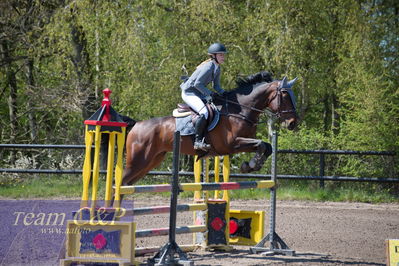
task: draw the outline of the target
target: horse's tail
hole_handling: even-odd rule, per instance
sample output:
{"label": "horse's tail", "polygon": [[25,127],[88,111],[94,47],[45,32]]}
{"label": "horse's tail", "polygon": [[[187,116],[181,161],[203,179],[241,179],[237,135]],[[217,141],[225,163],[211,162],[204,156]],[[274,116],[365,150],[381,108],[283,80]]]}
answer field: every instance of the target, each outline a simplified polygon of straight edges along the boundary
{"label": "horse's tail", "polygon": [[[107,165],[108,153],[108,149],[109,135],[104,133],[101,139],[100,156],[101,164],[101,169],[106,169]],[[118,115],[122,118],[123,122],[127,123],[126,133],[127,133],[133,128],[137,121],[127,116],[121,115],[120,114]],[[125,136],[125,141],[126,143],[127,134]]]}
{"label": "horse's tail", "polygon": [[124,122],[128,124],[127,129],[126,131],[128,132],[133,128],[136,123],[136,120],[133,119],[127,116],[121,115],[119,116],[122,118],[123,122]]}

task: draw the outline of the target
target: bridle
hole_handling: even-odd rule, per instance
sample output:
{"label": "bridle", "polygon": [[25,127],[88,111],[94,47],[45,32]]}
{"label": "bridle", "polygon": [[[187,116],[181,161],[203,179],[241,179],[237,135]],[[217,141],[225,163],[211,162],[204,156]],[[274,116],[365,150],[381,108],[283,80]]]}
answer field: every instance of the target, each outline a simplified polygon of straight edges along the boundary
{"label": "bridle", "polygon": [[[273,98],[269,101],[269,105],[277,96],[277,112],[274,114],[278,117],[276,118],[280,118],[283,114],[291,113],[294,113],[296,116],[296,105],[294,96],[292,92],[292,90],[285,88],[281,88],[280,84],[277,88],[277,92]],[[283,93],[287,93],[288,94],[290,98],[291,104],[293,108],[289,110],[281,110],[281,101],[283,97]]]}
{"label": "bridle", "polygon": [[[234,104],[247,109],[263,114],[269,118],[264,121],[253,121],[244,115],[239,113],[240,114],[232,114],[227,112],[226,114],[221,114],[223,115],[236,117],[242,119],[255,126],[262,123],[267,123],[270,119],[276,121],[282,117],[282,115],[289,113],[294,113],[296,116],[296,107],[295,100],[293,92],[289,89],[281,87],[282,83],[280,82],[276,89],[276,93],[269,101],[268,105],[277,98],[277,112],[274,112],[268,108],[263,110],[253,107],[241,104],[235,101],[230,100],[224,97],[218,96],[217,97],[224,100],[225,106],[228,111],[228,103]],[[281,102],[283,97],[283,93],[288,93],[293,108],[289,110],[281,110]]]}

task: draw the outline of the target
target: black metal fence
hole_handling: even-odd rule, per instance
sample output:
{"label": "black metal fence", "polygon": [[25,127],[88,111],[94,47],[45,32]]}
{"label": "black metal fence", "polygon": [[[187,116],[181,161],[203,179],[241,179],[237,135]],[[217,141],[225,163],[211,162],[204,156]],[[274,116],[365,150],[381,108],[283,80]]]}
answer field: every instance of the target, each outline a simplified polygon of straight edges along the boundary
{"label": "black metal fence", "polygon": [[[342,181],[365,182],[392,183],[399,183],[399,178],[397,173],[395,172],[392,177],[362,177],[340,176],[325,176],[326,160],[326,156],[331,155],[351,155],[374,156],[388,156],[395,160],[396,153],[388,151],[358,151],[336,150],[278,150],[278,154],[311,154],[319,156],[319,175],[296,175],[280,174],[276,176],[280,179],[293,180],[320,180],[320,187],[324,187],[324,181]],[[82,155],[86,145],[63,145],[41,144],[0,144],[0,151],[5,149],[20,150],[56,149],[71,150],[81,150]],[[0,168],[0,173],[14,173],[37,174],[82,174],[82,169],[39,169],[5,168]],[[270,175],[260,174],[240,174],[232,173],[230,178],[248,178],[261,179],[270,178]],[[148,175],[171,175],[171,171],[151,171]],[[184,171],[179,174],[185,176],[193,176],[193,172],[184,172]]]}

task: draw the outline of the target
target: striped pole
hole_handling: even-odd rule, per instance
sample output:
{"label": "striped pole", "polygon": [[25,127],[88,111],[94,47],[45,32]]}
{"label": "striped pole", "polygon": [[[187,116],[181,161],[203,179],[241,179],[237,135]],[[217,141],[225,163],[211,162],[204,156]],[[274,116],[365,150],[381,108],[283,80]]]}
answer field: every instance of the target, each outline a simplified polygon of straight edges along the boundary
{"label": "striped pole", "polygon": [[[169,235],[169,228],[157,228],[155,229],[136,230],[136,234],[135,232],[136,238],[148,237],[159,236]],[[196,226],[198,225],[192,225],[188,226],[176,227],[176,229],[175,233],[178,234],[182,234],[200,232],[205,232],[208,228],[204,225]]]}
{"label": "striped pole", "polygon": [[[135,215],[133,216],[141,215],[160,214],[165,213],[169,213],[170,211],[170,206],[157,206],[155,207],[147,207],[132,209],[127,209],[125,213],[126,216],[128,216]],[[181,205],[177,205],[177,212],[195,211],[206,210],[207,208],[206,204],[183,204]]]}
{"label": "striped pole", "polygon": [[[180,189],[183,191],[201,191],[224,190],[234,190],[254,188],[271,188],[275,186],[275,182],[271,180],[266,180],[262,181],[252,181],[234,182],[212,183],[184,183],[180,184]],[[121,194],[145,193],[154,192],[170,192],[173,187],[169,184],[164,184],[160,185],[152,185],[130,186],[121,186]]]}
{"label": "striped pole", "polygon": [[[148,254],[152,253],[151,254],[155,253],[159,251],[159,247],[136,247],[134,251],[135,251],[136,258],[138,256],[142,256]],[[199,246],[187,244],[189,245],[181,245],[179,246],[182,251],[185,252],[191,252],[198,249],[198,247]]]}
{"label": "striped pole", "polygon": [[142,193],[146,193],[165,192],[170,192],[171,190],[171,185],[169,184],[163,184],[159,185],[148,185],[128,186],[121,186],[120,189],[120,194],[125,194]]}
{"label": "striped pole", "polygon": [[253,188],[270,188],[274,186],[275,182],[270,180],[266,180],[268,181],[252,181],[234,182],[212,183],[182,183],[180,187],[182,191],[195,191],[199,190],[203,191],[218,190],[233,190]]}

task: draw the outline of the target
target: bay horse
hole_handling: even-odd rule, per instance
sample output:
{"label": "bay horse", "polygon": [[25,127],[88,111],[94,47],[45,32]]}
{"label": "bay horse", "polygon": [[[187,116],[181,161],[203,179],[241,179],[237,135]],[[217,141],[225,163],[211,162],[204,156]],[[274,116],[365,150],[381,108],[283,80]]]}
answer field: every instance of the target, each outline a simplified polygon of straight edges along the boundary
{"label": "bay horse", "polygon": [[[220,115],[220,121],[214,129],[207,133],[206,140],[211,146],[210,152],[198,151],[194,150],[192,136],[181,136],[181,153],[189,155],[212,156],[227,155],[244,152],[255,152],[255,156],[248,162],[244,162],[241,166],[241,172],[259,171],[267,157],[273,152],[270,144],[255,138],[257,127],[261,113],[270,112],[291,131],[297,124],[297,117],[294,96],[290,89],[296,79],[287,83],[286,79],[267,82],[258,79],[263,75],[252,75],[248,79],[240,82],[237,88],[228,92],[224,97],[217,97],[214,101],[215,106],[221,106]],[[172,151],[174,133],[176,128],[174,116],[165,116],[139,121],[135,124],[128,134],[126,142],[126,165],[122,181],[123,185],[132,185],[142,178],[151,170],[161,163],[168,152]]]}

